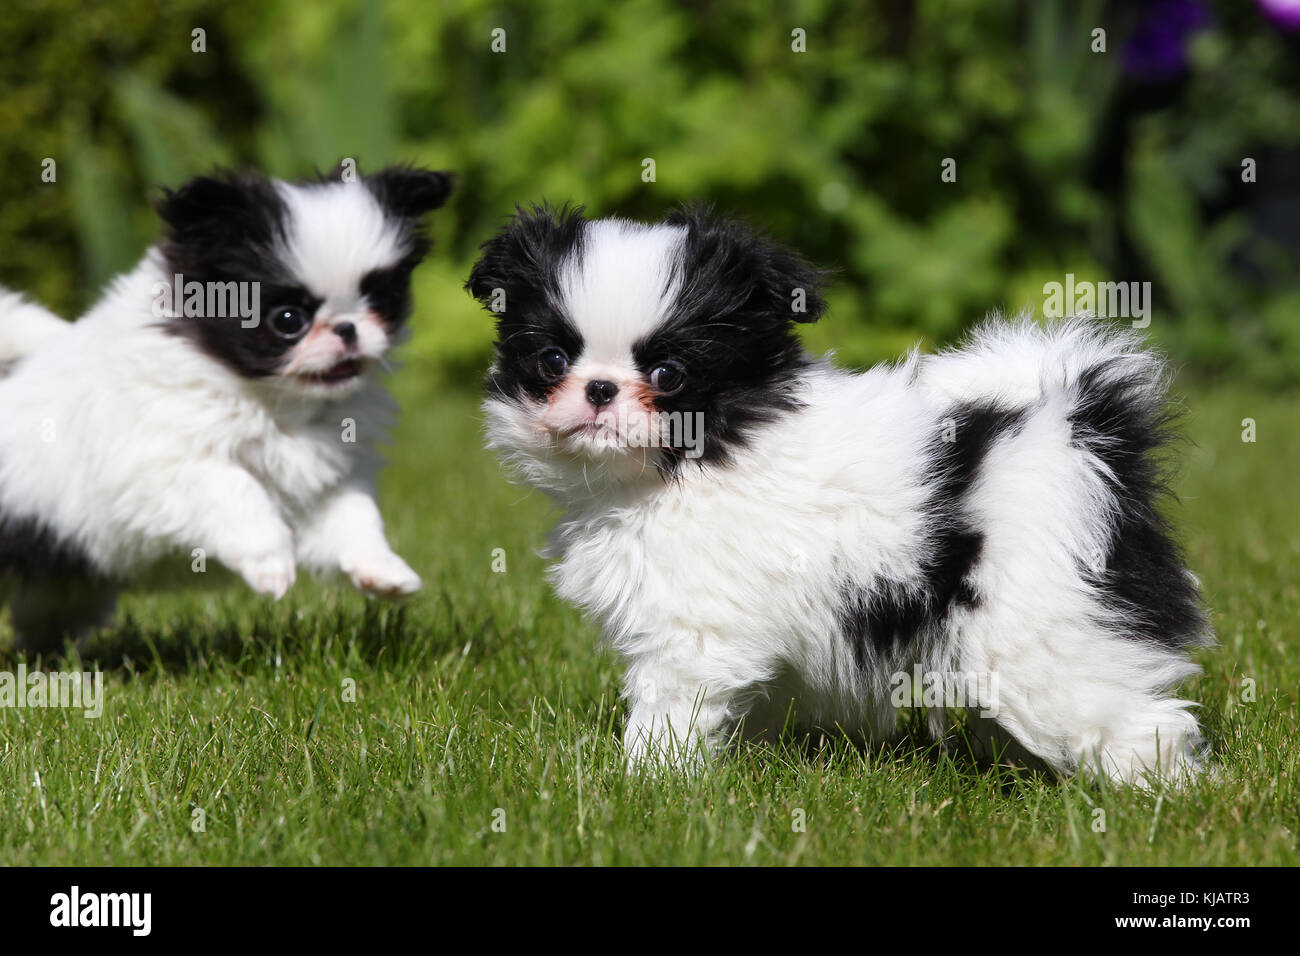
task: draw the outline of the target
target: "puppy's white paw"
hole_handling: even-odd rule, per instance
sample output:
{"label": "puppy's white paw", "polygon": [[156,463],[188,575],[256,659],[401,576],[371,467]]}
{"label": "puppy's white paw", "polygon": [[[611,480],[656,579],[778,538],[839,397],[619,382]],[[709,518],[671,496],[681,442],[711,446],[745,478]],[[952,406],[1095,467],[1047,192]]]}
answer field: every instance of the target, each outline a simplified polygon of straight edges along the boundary
{"label": "puppy's white paw", "polygon": [[249,586],[257,593],[271,596],[276,600],[281,599],[296,580],[296,567],[294,557],[291,551],[283,552],[270,552],[252,557],[240,563],[237,569]]}
{"label": "puppy's white paw", "polygon": [[348,575],[354,586],[366,594],[384,597],[402,597],[418,591],[422,585],[420,577],[396,554],[388,552],[370,554],[346,560],[342,564],[342,570]]}
{"label": "puppy's white paw", "polygon": [[656,728],[631,723],[624,734],[624,765],[627,773],[676,773],[692,775],[703,769],[710,757],[709,745],[696,735],[692,734],[683,739],[662,723]]}

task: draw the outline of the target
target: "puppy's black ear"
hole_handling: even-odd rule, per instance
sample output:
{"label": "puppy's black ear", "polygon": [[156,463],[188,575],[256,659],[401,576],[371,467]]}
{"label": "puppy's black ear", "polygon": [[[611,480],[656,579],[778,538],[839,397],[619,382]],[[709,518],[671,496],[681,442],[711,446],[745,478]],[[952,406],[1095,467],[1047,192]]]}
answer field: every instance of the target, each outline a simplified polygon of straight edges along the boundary
{"label": "puppy's black ear", "polygon": [[756,276],[764,295],[771,301],[773,312],[784,315],[796,322],[815,323],[825,312],[826,304],[820,289],[823,279],[823,273],[811,265],[799,255],[776,243],[760,239],[756,251],[757,259]]}
{"label": "puppy's black ear", "polygon": [[366,185],[383,207],[398,217],[416,219],[444,204],[454,189],[454,176],[450,172],[436,171],[404,165],[390,167],[364,177]]}
{"label": "puppy's black ear", "polygon": [[820,290],[824,274],[794,252],[758,233],[740,221],[714,216],[709,206],[695,205],[669,216],[667,222],[687,228],[687,238],[683,253],[688,263],[685,273],[692,277],[692,288],[683,291],[692,298],[711,301],[710,309],[716,310],[722,305],[716,300],[721,289],[732,296],[726,312],[807,323],[818,321],[827,306]]}
{"label": "puppy's black ear", "polygon": [[476,299],[494,311],[501,312],[499,290],[505,291],[505,302],[521,305],[554,294],[559,265],[570,256],[579,252],[586,222],[582,206],[571,207],[566,205],[556,210],[544,204],[516,208],[516,214],[500,232],[481,246],[482,253],[472,270],[465,287]]}
{"label": "puppy's black ear", "polygon": [[173,242],[192,242],[221,244],[236,238],[248,242],[263,242],[271,239],[270,231],[282,206],[280,198],[272,184],[260,175],[218,171],[215,175],[194,178],[175,190],[163,188],[163,196],[155,206]]}

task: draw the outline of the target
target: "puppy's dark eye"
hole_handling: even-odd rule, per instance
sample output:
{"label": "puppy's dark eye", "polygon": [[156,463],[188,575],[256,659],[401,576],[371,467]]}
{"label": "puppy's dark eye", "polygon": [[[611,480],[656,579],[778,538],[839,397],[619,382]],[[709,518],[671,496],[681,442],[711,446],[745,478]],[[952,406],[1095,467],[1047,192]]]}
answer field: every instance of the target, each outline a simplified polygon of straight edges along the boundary
{"label": "puppy's dark eye", "polygon": [[310,327],[311,321],[305,310],[297,306],[277,306],[268,313],[269,323],[273,331],[282,338],[289,339],[297,339]]}
{"label": "puppy's dark eye", "polygon": [[565,375],[569,366],[568,356],[563,350],[557,347],[549,347],[540,352],[538,358],[538,367],[539,373],[543,379],[549,382],[556,382]]}
{"label": "puppy's dark eye", "polygon": [[673,360],[667,360],[658,364],[652,371],[650,375],[650,384],[660,395],[669,396],[677,393],[685,386],[687,378],[686,370],[682,364]]}

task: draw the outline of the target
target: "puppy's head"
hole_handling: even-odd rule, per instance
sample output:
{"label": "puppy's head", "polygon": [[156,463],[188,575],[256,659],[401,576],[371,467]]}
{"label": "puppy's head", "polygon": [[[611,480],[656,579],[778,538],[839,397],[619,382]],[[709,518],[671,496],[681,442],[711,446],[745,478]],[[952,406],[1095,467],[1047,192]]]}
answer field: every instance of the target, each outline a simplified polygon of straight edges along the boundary
{"label": "puppy's head", "polygon": [[815,321],[823,310],[816,271],[796,256],[734,221],[715,218],[703,209],[688,209],[652,226],[616,219],[588,221],[579,210],[536,208],[520,211],[501,233],[486,244],[466,286],[497,318],[496,359],[487,382],[490,439],[536,484],[555,487],[622,481],[678,469],[691,461],[722,462],[753,438],[756,427],[797,405],[799,372],[807,365],[793,323]]}
{"label": "puppy's head", "polygon": [[252,174],[228,173],[194,179],[175,191],[167,190],[157,207],[166,229],[160,246],[174,290],[168,328],[192,339],[207,353],[244,377],[272,382],[311,396],[330,397],[357,389],[368,367],[388,350],[410,313],[409,278],[430,247],[422,217],[443,204],[453,187],[450,174],[409,167],[392,167],[365,177],[289,183]]}

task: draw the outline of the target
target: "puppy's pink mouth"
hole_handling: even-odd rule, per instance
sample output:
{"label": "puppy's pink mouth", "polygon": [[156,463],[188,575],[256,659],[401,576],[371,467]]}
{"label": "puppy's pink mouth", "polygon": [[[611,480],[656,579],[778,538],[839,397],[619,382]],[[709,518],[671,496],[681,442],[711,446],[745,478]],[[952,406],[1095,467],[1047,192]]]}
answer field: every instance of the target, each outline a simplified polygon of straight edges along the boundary
{"label": "puppy's pink mouth", "polygon": [[350,381],[360,375],[365,370],[365,364],[360,358],[351,358],[344,360],[325,370],[307,373],[299,373],[297,377],[301,380],[309,383],[336,384]]}
{"label": "puppy's pink mouth", "polygon": [[617,429],[605,423],[594,421],[590,421],[561,428],[556,433],[559,438],[564,439],[599,438],[617,438],[618,434]]}

